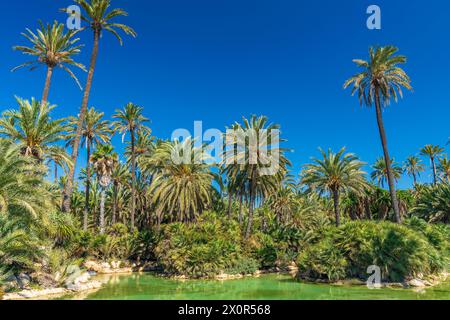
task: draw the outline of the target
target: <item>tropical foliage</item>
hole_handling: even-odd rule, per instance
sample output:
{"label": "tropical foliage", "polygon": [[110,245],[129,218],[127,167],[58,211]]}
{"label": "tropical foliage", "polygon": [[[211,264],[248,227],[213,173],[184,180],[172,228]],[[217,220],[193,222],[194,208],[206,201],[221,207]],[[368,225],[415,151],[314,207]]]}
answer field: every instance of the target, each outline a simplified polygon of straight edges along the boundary
{"label": "tropical foliage", "polygon": [[[402,167],[390,157],[381,109],[403,95],[402,88],[411,89],[409,76],[399,66],[406,62],[406,57],[397,55],[397,48],[390,46],[370,49],[368,61],[354,60],[362,71],[345,82],[345,87],[353,86],[353,94],[357,94],[362,104],[375,107],[383,154],[372,166],[371,174],[366,173],[369,166],[344,148],[336,152],[325,150],[297,173],[289,158],[290,152],[280,126],[262,115],[251,115],[229,125],[222,137],[228,147],[214,155],[223,159],[214,164],[209,148],[192,137],[170,141],[154,137],[143,107],[130,102],[111,116],[88,106],[100,44],[102,32],[107,31],[123,42],[118,30],[135,37],[135,31],[115,20],[128,15],[124,10],[111,8],[111,0],[74,0],[83,10],[82,20],[88,25],[78,32],[65,32],[61,24],[42,25],[40,31],[24,34],[33,46],[15,48],[36,58],[24,66],[46,65],[48,72],[42,101],[17,98],[18,107],[3,112],[0,118],[0,285],[26,272],[35,285],[58,286],[70,275],[71,266],[79,266],[88,259],[107,261],[113,259],[128,260],[138,264],[150,260],[167,274],[190,277],[212,277],[222,273],[241,275],[254,273],[258,269],[286,269],[296,262],[301,277],[339,281],[349,277],[365,278],[368,265],[380,265],[385,281],[401,281],[413,277],[446,271],[449,254],[450,175],[448,158],[443,147],[428,145],[420,150],[420,155],[407,158]],[[76,117],[56,118],[56,107],[47,101],[53,68],[62,68],[75,77],[68,68],[74,66],[84,70],[83,66],[73,60],[82,47],[74,36],[86,29],[94,32],[94,42],[80,112]],[[410,189],[401,190],[395,185],[405,175],[413,179]],[[430,160],[433,182],[426,181],[424,159]],[[80,146],[86,148],[85,167],[81,168],[78,157]]]}

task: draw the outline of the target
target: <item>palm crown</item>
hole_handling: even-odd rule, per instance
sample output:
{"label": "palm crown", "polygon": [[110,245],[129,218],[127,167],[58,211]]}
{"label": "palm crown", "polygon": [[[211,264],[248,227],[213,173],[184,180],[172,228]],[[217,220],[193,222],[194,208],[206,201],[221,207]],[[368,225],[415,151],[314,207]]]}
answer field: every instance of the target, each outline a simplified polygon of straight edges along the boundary
{"label": "palm crown", "polygon": [[32,71],[41,65],[45,65],[51,68],[59,67],[67,72],[76,82],[81,89],[81,85],[78,79],[69,67],[74,66],[86,72],[84,65],[73,60],[73,56],[79,54],[82,46],[77,44],[80,39],[74,37],[78,31],[70,30],[64,34],[64,24],[59,24],[56,20],[53,25],[40,23],[40,28],[35,33],[28,28],[26,33],[21,33],[32,45],[31,47],[25,46],[15,46],[14,50],[20,51],[25,54],[35,57],[37,59],[26,62],[14,68],[12,71],[22,68],[29,67]]}
{"label": "palm crown", "polygon": [[[374,165],[373,166],[373,171],[371,175],[372,180],[376,181],[379,187],[384,187],[387,181],[388,177],[387,168],[385,160],[382,158],[378,158]],[[392,169],[393,176],[396,182],[400,179],[403,172],[403,170],[401,166],[396,163],[394,159],[392,159],[390,164]]]}
{"label": "palm crown", "polygon": [[385,105],[389,104],[392,98],[397,101],[399,96],[403,97],[402,87],[412,91],[411,81],[409,77],[403,69],[397,66],[400,64],[404,64],[407,60],[405,56],[394,56],[398,50],[395,46],[385,46],[387,47],[370,48],[370,61],[356,59],[352,61],[365,70],[353,76],[344,83],[344,89],[353,84],[352,95],[357,93],[360,101],[361,105],[365,104],[370,107],[375,100],[377,94],[381,93]]}
{"label": "palm crown", "polygon": [[84,9],[85,14],[81,14],[81,19],[89,24],[89,27],[96,33],[100,34],[104,30],[111,32],[116,37],[122,46],[123,41],[117,30],[120,30],[131,36],[136,37],[137,33],[129,26],[120,23],[110,22],[115,18],[121,16],[126,16],[129,14],[122,9],[117,8],[117,9],[108,10],[111,4],[111,0],[93,0],[89,1],[83,0],[73,0]]}
{"label": "palm crown", "polygon": [[46,157],[51,146],[64,139],[64,134],[67,128],[64,119],[53,120],[50,115],[55,106],[47,103],[42,104],[38,101],[34,99],[30,101],[16,98],[19,105],[19,110],[13,110],[5,111],[0,121],[0,134],[20,144],[22,155],[32,156],[41,161]]}

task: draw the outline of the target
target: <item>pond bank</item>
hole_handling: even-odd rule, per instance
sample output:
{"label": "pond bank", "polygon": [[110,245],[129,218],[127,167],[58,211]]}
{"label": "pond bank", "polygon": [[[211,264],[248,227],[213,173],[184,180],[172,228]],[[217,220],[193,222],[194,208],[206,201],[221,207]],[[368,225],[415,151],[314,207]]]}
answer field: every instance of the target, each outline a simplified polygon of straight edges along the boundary
{"label": "pond bank", "polygon": [[[296,278],[297,267],[291,266],[285,270],[279,269],[261,270],[252,274],[244,275],[231,275],[223,273],[219,275],[212,277],[200,279],[190,279],[185,276],[176,276],[160,273],[160,270],[155,263],[138,264],[126,262],[113,262],[109,263],[105,262],[87,261],[83,265],[88,271],[73,281],[73,283],[65,287],[36,290],[25,290],[13,293],[8,293],[3,296],[3,300],[50,299],[55,299],[80,293],[88,296],[104,288],[107,276],[118,276],[125,277],[134,275],[141,276],[148,274],[155,278],[159,278],[177,282],[196,281],[216,281],[225,282],[233,280],[237,281],[248,278],[257,278],[269,276],[288,276],[296,280],[299,284],[312,285],[327,285],[331,287],[366,287],[366,282],[358,279],[350,279],[336,282],[332,282],[318,279],[304,279]],[[425,279],[421,278],[408,280],[402,283],[382,283],[379,288],[392,289],[409,289],[414,288],[423,290],[427,288],[435,287],[443,284],[450,278],[448,273],[428,277]],[[98,281],[103,278],[104,281]],[[91,278],[96,275],[95,279]]]}
{"label": "pond bank", "polygon": [[102,288],[94,292],[82,296],[70,295],[62,298],[70,300],[198,300],[327,300],[414,300],[418,299],[431,300],[450,300],[450,281],[435,287],[409,289],[397,288],[370,289],[366,286],[360,285],[337,285],[300,282],[290,275],[282,274],[265,274],[258,277],[246,277],[229,281],[213,280],[178,280],[161,277],[151,273],[141,273],[128,275],[119,274],[98,276],[99,280],[104,284]]}

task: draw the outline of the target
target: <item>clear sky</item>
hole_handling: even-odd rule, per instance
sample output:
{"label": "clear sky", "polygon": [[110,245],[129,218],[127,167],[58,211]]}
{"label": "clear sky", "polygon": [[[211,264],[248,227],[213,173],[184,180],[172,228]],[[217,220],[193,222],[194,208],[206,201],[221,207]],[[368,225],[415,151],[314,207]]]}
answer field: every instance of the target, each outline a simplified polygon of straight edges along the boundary
{"label": "clear sky", "polygon": [[[366,58],[369,45],[395,44],[409,59],[405,69],[413,80],[414,92],[406,94],[405,99],[387,109],[384,116],[392,156],[398,161],[418,152],[419,148],[428,143],[445,145],[449,136],[450,42],[450,2],[446,0],[375,0],[317,0],[313,1],[293,0],[157,0],[113,0],[113,5],[128,10],[130,17],[120,20],[135,28],[139,35],[137,39],[126,39],[123,47],[109,34],[103,35],[90,104],[110,115],[130,101],[145,107],[145,115],[152,120],[153,134],[167,139],[176,128],[193,129],[194,120],[203,121],[204,127],[221,129],[244,116],[264,114],[282,127],[283,137],[289,141],[284,146],[295,150],[290,156],[296,173],[312,156],[318,156],[317,147],[339,149],[344,146],[368,163],[373,163],[382,153],[373,109],[360,108],[357,99],[342,89],[343,82],[358,70],[352,63],[352,58]],[[16,107],[14,94],[25,98],[41,97],[46,70],[9,72],[11,68],[25,61],[26,57],[12,50],[13,45],[27,43],[19,34],[27,27],[35,29],[40,18],[46,23],[57,19],[63,22],[67,17],[57,9],[71,4],[70,0],[19,0],[3,5],[0,52],[0,110]],[[61,70],[54,75],[50,96],[51,103],[59,105],[54,117],[73,115],[79,111],[82,95],[73,81]],[[382,8],[382,30],[367,30],[366,25],[366,9],[373,3]],[[86,32],[80,36],[86,45],[78,59],[88,66],[93,34]],[[401,187],[409,186],[409,178],[400,182]],[[120,152],[120,137],[113,142]],[[84,84],[86,74],[77,73]],[[431,181],[428,172],[422,179]]]}

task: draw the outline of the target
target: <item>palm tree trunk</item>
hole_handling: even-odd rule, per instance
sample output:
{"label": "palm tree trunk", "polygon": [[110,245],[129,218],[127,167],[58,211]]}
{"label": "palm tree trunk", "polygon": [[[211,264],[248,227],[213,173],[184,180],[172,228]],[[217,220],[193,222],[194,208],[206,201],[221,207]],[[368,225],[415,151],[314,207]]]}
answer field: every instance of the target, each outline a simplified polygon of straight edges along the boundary
{"label": "palm tree trunk", "polygon": [[52,76],[54,67],[49,67],[51,66],[47,67],[47,72],[45,84],[43,92],[42,99],[41,103],[43,104],[47,103],[50,89]]}
{"label": "palm tree trunk", "polygon": [[438,185],[437,184],[437,169],[435,161],[435,158],[433,157],[431,157],[432,168],[433,170],[434,186]]}
{"label": "palm tree trunk", "polygon": [[78,157],[79,149],[84,121],[85,121],[88,105],[90,93],[92,85],[95,68],[97,60],[99,47],[100,31],[96,30],[98,31],[94,31],[94,43],[93,48],[88,75],[81,108],[79,116],[78,129],[77,127],[76,135],[74,141],[72,153],[72,158],[73,166],[70,167],[68,179],[64,193],[63,208],[62,207],[63,212],[70,212],[70,200],[72,196],[75,175],[76,165]]}
{"label": "palm tree trunk", "polygon": [[113,196],[112,213],[112,224],[114,225],[116,224],[117,206],[117,195],[118,189],[117,184],[118,183],[114,182],[113,187]]}
{"label": "palm tree trunk", "polygon": [[101,197],[100,208],[100,234],[104,234],[105,232],[105,208],[106,188],[104,188],[102,187]]}
{"label": "palm tree trunk", "polygon": [[54,162],[54,183],[57,184],[58,184],[58,166],[57,162]]}
{"label": "palm tree trunk", "polygon": [[392,204],[393,209],[395,214],[395,218],[397,223],[401,223],[401,217],[397,197],[395,187],[395,181],[392,170],[391,165],[391,159],[389,154],[386,134],[382,117],[381,102],[380,97],[379,90],[378,87],[375,91],[376,100],[375,100],[377,120],[379,129],[380,136],[382,144],[386,165],[388,182]]}
{"label": "palm tree trunk", "polygon": [[418,185],[417,184],[417,177],[415,173],[413,173],[413,176],[414,186]]}
{"label": "palm tree trunk", "polygon": [[133,232],[135,225],[135,217],[136,197],[136,164],[135,145],[135,141],[134,130],[130,130],[131,140],[131,148],[132,168],[132,193],[131,214],[131,229]]}
{"label": "palm tree trunk", "polygon": [[231,219],[232,215],[232,194],[229,189],[228,192],[228,218]]}
{"label": "palm tree trunk", "polygon": [[245,238],[248,239],[250,236],[252,231],[253,217],[256,194],[256,169],[253,169],[251,181],[250,192],[249,213],[247,228],[246,234]]}
{"label": "palm tree trunk", "polygon": [[334,207],[335,214],[336,226],[339,227],[341,223],[340,218],[340,211],[339,194],[339,190],[334,190],[332,191],[333,195]]}
{"label": "palm tree trunk", "polygon": [[242,192],[241,192],[240,196],[239,209],[239,213],[238,220],[240,225],[242,225],[243,221],[243,196],[244,196]]}
{"label": "palm tree trunk", "polygon": [[91,144],[88,137],[87,140],[87,158],[86,173],[86,177],[85,198],[84,217],[83,230],[87,232],[88,226],[88,220],[90,200],[90,180],[91,176],[90,165],[91,145]]}

